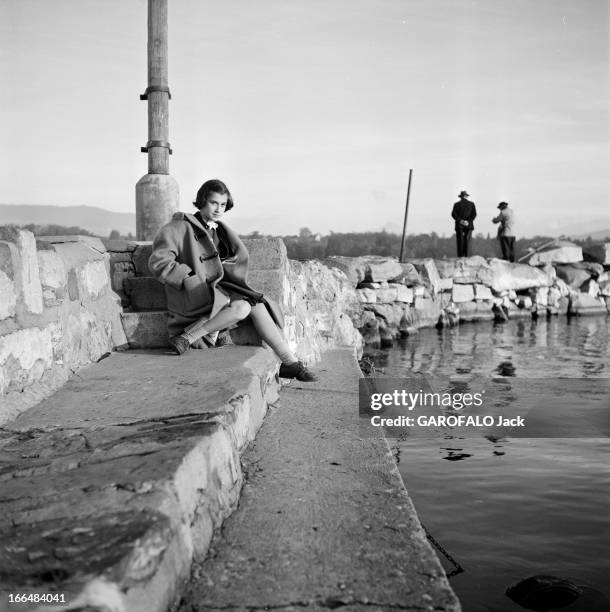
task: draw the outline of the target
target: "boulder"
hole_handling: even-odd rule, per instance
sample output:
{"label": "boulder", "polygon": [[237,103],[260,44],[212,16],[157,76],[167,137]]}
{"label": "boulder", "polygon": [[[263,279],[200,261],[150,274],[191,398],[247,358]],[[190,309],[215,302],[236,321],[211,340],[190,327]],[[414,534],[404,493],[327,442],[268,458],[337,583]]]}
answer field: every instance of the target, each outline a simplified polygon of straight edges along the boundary
{"label": "boulder", "polygon": [[576,244],[566,241],[556,241],[554,245],[530,256],[529,260],[529,264],[533,266],[550,263],[570,263],[579,262],[583,260],[582,248]]}
{"label": "boulder", "polygon": [[416,297],[414,304],[414,322],[416,327],[431,327],[435,326],[439,319],[441,312],[440,303],[430,298],[420,297]]}
{"label": "boulder", "polygon": [[475,297],[473,285],[467,284],[454,284],[452,291],[452,301],[455,303],[460,303],[473,301]]}
{"label": "boulder", "polygon": [[435,260],[436,266],[441,279],[452,279],[452,283],[469,284],[479,283],[491,286],[493,278],[488,262],[482,256],[474,256],[466,258],[458,258]]}
{"label": "boulder", "polygon": [[548,286],[552,284],[553,280],[550,276],[540,269],[524,264],[513,263],[498,259],[492,259],[490,262],[490,269],[492,276],[491,287],[494,292],[498,294],[503,291],[508,290],[513,290],[517,291],[525,289]]}
{"label": "boulder", "polygon": [[362,303],[377,303],[377,297],[376,292],[372,289],[368,288],[364,288],[360,289],[357,289],[356,292],[359,298]]}
{"label": "boulder", "polygon": [[383,288],[375,291],[376,297],[376,301],[382,303],[392,303],[396,301],[397,297],[397,291],[395,287],[389,287],[387,288]]}
{"label": "boulder", "polygon": [[425,285],[430,289],[432,294],[437,294],[440,290],[440,277],[435,262],[432,258],[425,258],[423,259],[414,259],[410,261],[415,267],[419,273]]}
{"label": "boulder", "polygon": [[610,280],[607,280],[599,284],[599,294],[602,296],[606,297],[610,297]]}
{"label": "boulder", "polygon": [[375,282],[385,281],[399,277],[402,273],[403,269],[400,263],[394,258],[375,256],[367,256],[363,258],[365,263],[365,280]]}
{"label": "boulder", "polygon": [[453,287],[453,279],[451,278],[440,278],[439,281],[439,287],[440,291],[451,291]]}
{"label": "boulder", "polygon": [[559,265],[556,267],[557,277],[565,282],[570,288],[578,290],[591,276],[589,271],[573,265]]}
{"label": "boulder", "polygon": [[375,315],[372,311],[365,310],[363,314],[359,330],[363,338],[365,344],[375,346],[380,346],[379,322]]}
{"label": "boulder", "polygon": [[404,284],[407,286],[412,287],[412,286],[422,284],[422,280],[415,266],[411,263],[406,262],[404,263],[400,263],[401,268],[401,272],[396,278],[390,279]]}
{"label": "boulder", "polygon": [[397,291],[396,300],[397,302],[408,303],[410,304],[413,303],[414,297],[414,293],[412,288],[399,284],[395,285]]}
{"label": "boulder", "polygon": [[474,294],[476,300],[492,300],[493,296],[490,288],[485,285],[479,284],[474,284]]}
{"label": "boulder", "polygon": [[359,257],[330,256],[323,261],[323,264],[331,268],[336,268],[342,271],[347,277],[351,284],[355,286],[365,280],[365,275],[366,265],[363,257]]}
{"label": "boulder", "polygon": [[571,295],[567,314],[576,315],[601,314],[606,312],[606,307],[603,301],[585,293],[577,293]]}

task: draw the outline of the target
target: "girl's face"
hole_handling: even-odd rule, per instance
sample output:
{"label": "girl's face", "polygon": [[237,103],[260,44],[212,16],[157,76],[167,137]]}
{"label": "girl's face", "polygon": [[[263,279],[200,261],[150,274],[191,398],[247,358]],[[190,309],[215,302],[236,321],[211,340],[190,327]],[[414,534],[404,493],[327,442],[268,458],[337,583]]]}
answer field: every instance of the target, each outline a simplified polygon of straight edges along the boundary
{"label": "girl's face", "polygon": [[213,221],[215,222],[221,219],[225,211],[226,205],[227,205],[228,195],[215,192],[211,192],[208,196],[205,204],[200,209],[201,215],[205,222]]}

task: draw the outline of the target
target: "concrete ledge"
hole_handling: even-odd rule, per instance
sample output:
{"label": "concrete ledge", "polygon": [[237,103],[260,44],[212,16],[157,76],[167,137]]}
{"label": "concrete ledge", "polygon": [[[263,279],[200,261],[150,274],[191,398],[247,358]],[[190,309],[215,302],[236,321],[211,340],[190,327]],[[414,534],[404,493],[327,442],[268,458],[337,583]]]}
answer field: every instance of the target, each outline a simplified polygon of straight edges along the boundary
{"label": "concrete ledge", "polygon": [[360,372],[351,349],[327,351],[318,367],[320,382],[307,385],[295,381],[281,390],[281,407],[270,411],[254,443],[249,446],[243,458],[246,478],[238,510],[227,520],[213,542],[208,558],[194,567],[192,581],[183,598],[181,612],[272,610],[325,610],[337,608],[348,610],[436,610],[459,612],[460,605],[449,584],[444,571],[429,543],[408,495],[387,442],[379,428],[360,429],[358,414],[358,380]]}
{"label": "concrete ledge", "polygon": [[[277,400],[276,360],[269,351],[258,348],[231,347],[205,351],[192,351],[180,358],[160,351],[116,353],[96,365],[83,369],[57,392],[0,430],[0,610],[7,610],[7,592],[65,592],[66,606],[53,606],[54,610],[111,610],[115,612],[163,612],[172,604],[189,572],[192,559],[204,557],[213,532],[236,507],[242,483],[240,454],[259,428],[269,403]],[[45,610],[43,606],[19,604],[22,611]]]}

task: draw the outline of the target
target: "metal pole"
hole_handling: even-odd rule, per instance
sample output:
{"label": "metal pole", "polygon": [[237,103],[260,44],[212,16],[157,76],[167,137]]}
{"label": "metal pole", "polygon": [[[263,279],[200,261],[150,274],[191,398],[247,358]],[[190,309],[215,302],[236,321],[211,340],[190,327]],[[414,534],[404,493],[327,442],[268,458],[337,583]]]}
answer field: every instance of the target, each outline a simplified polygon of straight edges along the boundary
{"label": "metal pole", "polygon": [[403,261],[403,256],[405,248],[406,234],[407,220],[409,204],[412,178],[413,170],[414,169],[410,169],[409,172],[408,187],[406,199],[405,208],[403,227],[401,246],[399,261],[402,263]]}
{"label": "metal pole", "polygon": [[169,156],[172,152],[169,142],[168,102],[171,97],[168,82],[168,0],[148,0],[148,39],[147,50],[148,86],[145,92],[139,98],[148,102],[148,141],[145,147],[141,147],[141,151],[148,154],[148,174],[141,178],[136,185],[136,234],[138,240],[152,240],[160,227],[167,223],[178,208],[179,196],[177,183],[169,174]]}

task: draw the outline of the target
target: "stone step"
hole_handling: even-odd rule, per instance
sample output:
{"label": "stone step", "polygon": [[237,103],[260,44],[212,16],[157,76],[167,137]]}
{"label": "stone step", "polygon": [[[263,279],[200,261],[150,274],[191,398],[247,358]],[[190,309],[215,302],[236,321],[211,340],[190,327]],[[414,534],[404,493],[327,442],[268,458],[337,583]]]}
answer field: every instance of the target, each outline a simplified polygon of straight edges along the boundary
{"label": "stone step", "polygon": [[[168,313],[165,309],[156,311],[136,312],[123,312],[121,316],[123,327],[128,344],[130,349],[161,348],[169,347],[167,328],[167,319]],[[251,322],[247,321],[229,332],[235,345],[261,346],[262,342]]]}
{"label": "stone step", "polygon": [[[204,558],[213,532],[237,506],[243,479],[239,456],[258,431],[269,404],[278,399],[277,363],[270,351],[248,347],[231,347],[214,351],[194,351],[179,357],[162,352],[120,352],[82,370],[51,397],[25,412],[0,432],[0,452],[3,468],[0,474],[0,577],[0,611],[14,609],[8,602],[9,593],[63,593],[66,603],[57,610],[111,610],[117,612],[164,612],[174,604],[190,571],[191,560]],[[21,612],[46,611],[56,606],[27,603],[16,606]]]}

